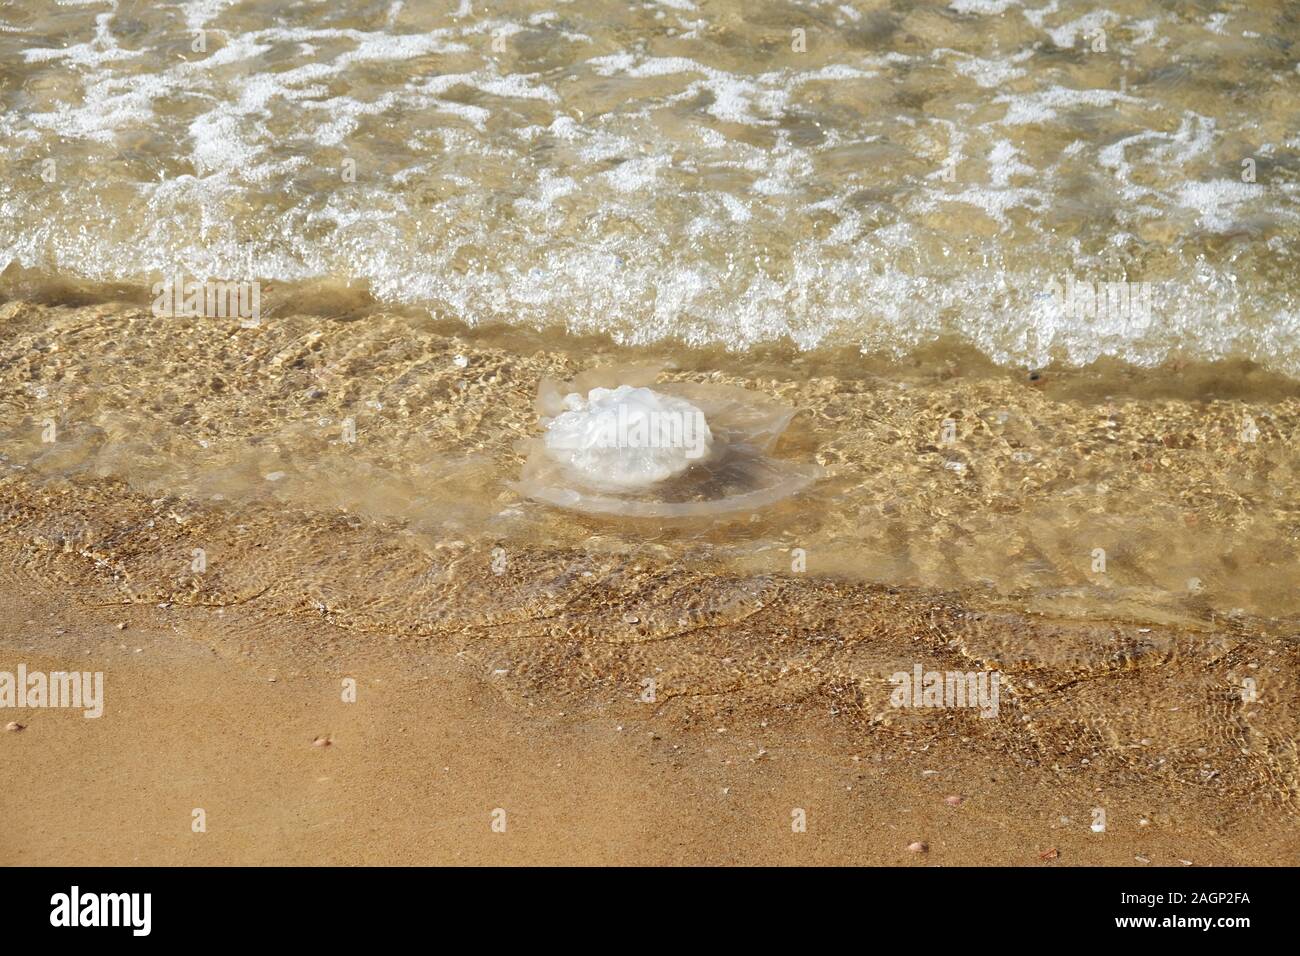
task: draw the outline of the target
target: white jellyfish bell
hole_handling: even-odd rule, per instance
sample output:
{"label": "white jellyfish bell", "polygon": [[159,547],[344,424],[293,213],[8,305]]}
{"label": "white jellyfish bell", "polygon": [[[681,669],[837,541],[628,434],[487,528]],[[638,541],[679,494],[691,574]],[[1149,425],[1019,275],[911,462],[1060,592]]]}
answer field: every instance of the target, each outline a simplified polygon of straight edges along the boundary
{"label": "white jellyfish bell", "polygon": [[655,384],[661,365],[608,367],[581,373],[571,384],[545,379],[539,385],[536,407],[544,433],[522,447],[529,454],[520,479],[509,486],[526,497],[562,508],[595,514],[655,518],[697,517],[760,509],[803,490],[821,476],[819,466],[776,458],[770,453],[797,411],[761,394],[737,387],[690,383]]}

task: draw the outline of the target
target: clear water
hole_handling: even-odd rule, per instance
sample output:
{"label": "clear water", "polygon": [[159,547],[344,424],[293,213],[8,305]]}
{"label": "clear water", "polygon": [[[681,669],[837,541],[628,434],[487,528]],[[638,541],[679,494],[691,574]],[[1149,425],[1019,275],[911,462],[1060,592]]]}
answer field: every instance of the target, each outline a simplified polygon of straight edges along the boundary
{"label": "clear water", "polygon": [[[451,319],[610,335],[620,343],[677,342],[742,349],[765,343],[903,354],[943,338],[965,341],[998,363],[1249,359],[1286,374],[1300,374],[1298,9],[1284,0],[1221,2],[954,0],[950,3],[733,0],[478,2],[26,2],[0,6],[0,270],[146,287],[168,275],[339,285]],[[1151,284],[1149,315],[1070,315],[1049,290],[1068,279]]]}

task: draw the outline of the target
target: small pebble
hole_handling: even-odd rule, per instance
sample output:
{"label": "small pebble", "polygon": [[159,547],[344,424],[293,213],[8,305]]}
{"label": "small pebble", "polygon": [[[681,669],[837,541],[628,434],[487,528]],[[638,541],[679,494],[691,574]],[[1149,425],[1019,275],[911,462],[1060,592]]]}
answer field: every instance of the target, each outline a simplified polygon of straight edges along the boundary
{"label": "small pebble", "polygon": [[639,623],[640,618],[636,615],[629,612],[623,615],[623,622],[630,624],[634,624]]}
{"label": "small pebble", "polygon": [[963,801],[963,797],[959,795],[950,795],[945,798],[945,803],[950,806],[955,807],[961,805]]}
{"label": "small pebble", "polygon": [[119,631],[127,629],[127,623],[124,621],[122,621],[117,623],[116,627]]}
{"label": "small pebble", "polygon": [[916,853],[927,853],[929,848],[927,843],[919,841],[916,841],[909,844],[907,848],[909,852]]}
{"label": "small pebble", "polygon": [[313,746],[318,747],[326,747],[331,745],[332,741],[326,736],[317,736],[313,742]]}
{"label": "small pebble", "polygon": [[1135,860],[1140,863],[1146,864],[1150,862],[1149,858],[1139,855],[1135,856]]}
{"label": "small pebble", "polygon": [[12,721],[6,724],[5,730],[9,732],[19,732],[25,729],[25,726],[15,721]]}

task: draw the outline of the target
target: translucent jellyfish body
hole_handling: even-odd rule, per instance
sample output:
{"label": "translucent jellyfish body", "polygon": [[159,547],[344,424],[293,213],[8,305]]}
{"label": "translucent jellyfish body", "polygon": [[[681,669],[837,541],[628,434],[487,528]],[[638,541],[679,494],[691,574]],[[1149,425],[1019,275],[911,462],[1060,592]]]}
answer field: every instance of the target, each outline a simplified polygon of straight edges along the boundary
{"label": "translucent jellyfish body", "polygon": [[510,487],[527,497],[562,508],[595,514],[657,518],[698,517],[760,509],[803,490],[821,475],[817,465],[775,458],[771,451],[795,414],[795,410],[758,393],[736,387],[690,383],[653,384],[660,370],[658,366],[613,367],[584,373],[570,383],[542,380],[535,405],[545,433],[525,445],[528,456],[520,479]]}
{"label": "translucent jellyfish body", "polygon": [[564,463],[593,488],[615,491],[641,491],[682,474],[712,450],[712,434],[702,410],[685,400],[643,387],[621,385],[614,389],[595,387],[585,397],[575,391],[564,398],[566,411],[549,422],[543,440],[547,454],[553,459]]}

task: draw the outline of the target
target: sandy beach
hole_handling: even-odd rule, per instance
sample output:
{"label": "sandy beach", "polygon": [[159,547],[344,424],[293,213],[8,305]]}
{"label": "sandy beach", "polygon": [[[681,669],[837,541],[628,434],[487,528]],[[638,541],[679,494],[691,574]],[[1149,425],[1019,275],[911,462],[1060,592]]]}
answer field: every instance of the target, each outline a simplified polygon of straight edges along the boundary
{"label": "sandy beach", "polygon": [[[1156,394],[1078,373],[1027,380],[986,367],[918,362],[902,373],[734,379],[799,404],[804,420],[781,454],[812,455],[829,470],[819,488],[758,518],[655,532],[538,506],[503,487],[518,471],[538,376],[645,356],[598,343],[579,354],[501,344],[388,314],[361,325],[305,314],[253,331],[161,320],[122,303],[64,307],[4,305],[6,460],[0,492],[5,567],[0,667],[104,672],[104,716],[52,709],[11,712],[24,729],[0,734],[7,769],[27,785],[4,792],[3,863],[479,863],[1272,864],[1295,860],[1297,620],[1285,611],[1286,555],[1259,556],[1250,583],[1210,593],[1160,593],[1161,564],[1113,562],[1118,584],[1088,580],[1088,546],[1052,588],[1019,588],[1016,576],[1043,573],[989,553],[948,567],[950,588],[926,580],[928,547],[875,557],[913,570],[875,581],[869,556],[850,563],[845,536],[907,536],[908,507],[945,480],[964,529],[994,518],[1051,556],[1032,494],[1019,513],[998,508],[999,476],[1021,466],[1004,445],[975,433],[962,449],[970,469],[957,477],[918,437],[945,407],[983,412],[975,397],[1040,423],[1074,423],[1055,448],[1086,446],[1096,415],[1124,421],[1098,450],[1116,465],[1106,479],[1123,501],[1143,498],[1153,540],[1132,547],[1152,556],[1195,533],[1212,537],[1294,518],[1294,503],[1183,508],[1197,520],[1160,525],[1183,483],[1228,488],[1243,465],[1213,439],[1144,448],[1151,422],[1233,421],[1246,406],[1279,436],[1292,435],[1300,406],[1289,383],[1260,374],[1211,408],[1178,396],[1179,380],[1214,381],[1214,369],[1170,373]],[[1000,713],[892,707],[890,675],[914,668],[1001,673]],[[873,490],[841,463],[889,461],[897,510],[864,511]],[[357,336],[387,338],[395,349],[335,392],[313,392],[350,355],[384,355]],[[1065,461],[1035,449],[1043,509],[1058,496]],[[336,443],[341,400],[371,410],[352,444]],[[1289,448],[1260,441],[1255,468],[1295,467]],[[456,447],[479,452],[444,475],[427,468]],[[58,441],[41,443],[41,421],[54,415],[63,426]],[[804,544],[807,570],[791,570],[790,547]],[[1256,701],[1243,700],[1242,678],[1255,679]],[[63,356],[102,355],[93,369]],[[959,576],[981,562],[988,576]]]}
{"label": "sandy beach", "polygon": [[[1083,901],[1021,873],[1019,905],[1063,930],[1146,913],[1146,894],[1182,892],[1144,868],[1296,865],[1300,846],[1300,24],[1293,0],[493,0],[290,3],[273,0],[30,0],[0,6],[0,768],[0,866],[243,864],[1115,866]],[[190,917],[159,888],[159,923]],[[1170,919],[1213,921],[1170,895]],[[1210,870],[1197,890],[1246,891]],[[1241,904],[1213,926],[1258,917]]]}

